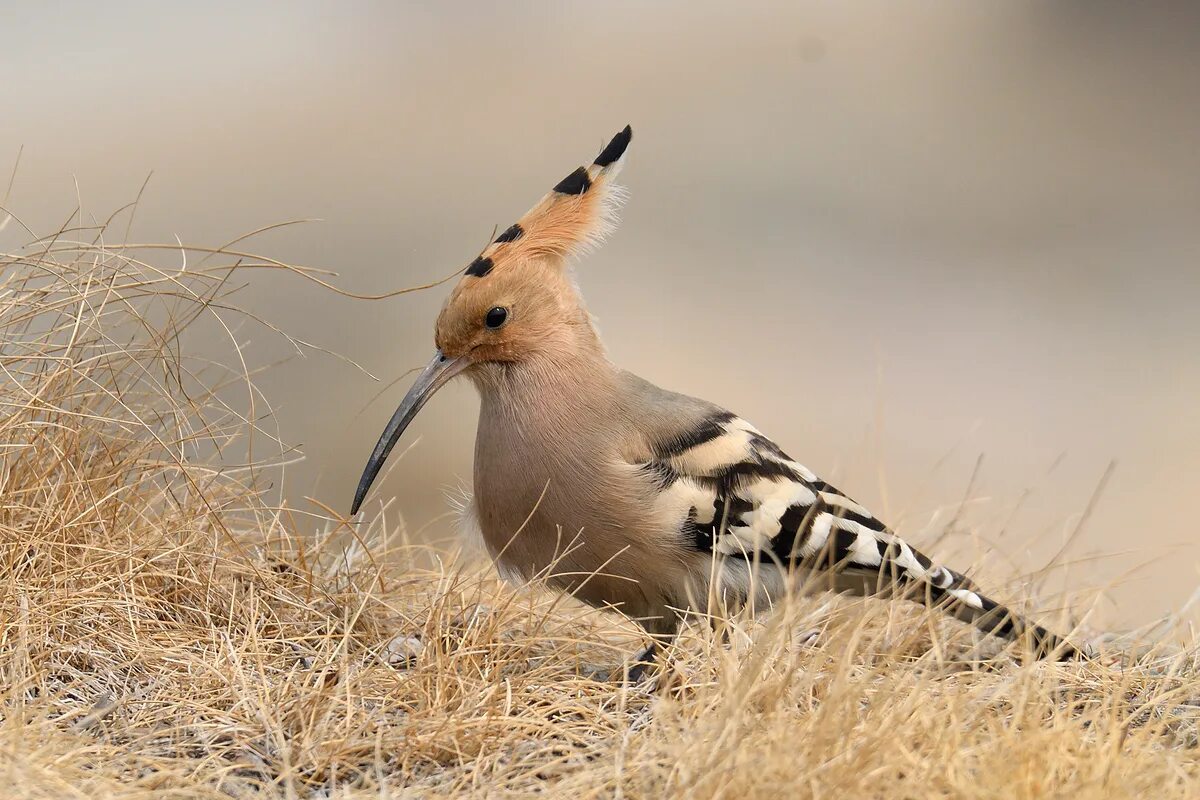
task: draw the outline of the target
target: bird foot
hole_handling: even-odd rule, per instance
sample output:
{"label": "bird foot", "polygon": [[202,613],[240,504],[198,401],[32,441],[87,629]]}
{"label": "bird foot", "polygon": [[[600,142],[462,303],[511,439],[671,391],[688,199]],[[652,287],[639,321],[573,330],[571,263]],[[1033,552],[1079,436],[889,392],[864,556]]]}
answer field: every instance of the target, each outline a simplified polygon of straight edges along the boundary
{"label": "bird foot", "polygon": [[655,672],[658,666],[657,661],[657,643],[652,643],[634,655],[632,661],[622,666],[623,677],[624,681],[633,684],[640,684],[649,680]]}
{"label": "bird foot", "polygon": [[797,637],[797,644],[802,647],[815,647],[819,639],[821,633],[821,629],[813,629],[799,633]]}
{"label": "bird foot", "polygon": [[656,672],[657,666],[657,643],[652,643],[616,668],[597,666],[585,666],[580,669],[580,674],[599,682],[609,682],[636,685],[648,682]]}

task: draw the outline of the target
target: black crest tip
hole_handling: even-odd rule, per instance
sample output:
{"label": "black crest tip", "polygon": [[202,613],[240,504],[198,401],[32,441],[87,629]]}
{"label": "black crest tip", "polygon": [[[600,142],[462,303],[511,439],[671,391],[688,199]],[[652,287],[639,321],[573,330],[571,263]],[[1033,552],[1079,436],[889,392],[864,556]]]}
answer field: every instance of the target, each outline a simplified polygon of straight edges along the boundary
{"label": "black crest tip", "polygon": [[579,167],[556,185],[554,191],[561,194],[572,195],[580,195],[587,191],[591,185],[591,180],[585,167]]}
{"label": "black crest tip", "polygon": [[465,274],[476,277],[484,277],[491,271],[494,265],[492,259],[480,256],[475,259],[466,269]]}
{"label": "black crest tip", "polygon": [[622,157],[631,140],[632,134],[631,126],[627,125],[624,129],[617,133],[596,158],[593,163],[601,167],[606,167]]}
{"label": "black crest tip", "polygon": [[495,239],[495,243],[506,243],[514,241],[520,238],[524,234],[524,230],[519,224],[514,223]]}

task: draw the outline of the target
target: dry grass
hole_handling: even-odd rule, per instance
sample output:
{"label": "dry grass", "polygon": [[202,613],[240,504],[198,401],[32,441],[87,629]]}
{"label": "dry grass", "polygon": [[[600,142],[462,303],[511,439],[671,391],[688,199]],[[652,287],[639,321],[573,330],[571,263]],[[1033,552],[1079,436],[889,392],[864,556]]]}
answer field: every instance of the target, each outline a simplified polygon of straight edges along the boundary
{"label": "dry grass", "polygon": [[[809,598],[758,622],[730,621],[728,646],[703,626],[688,631],[658,687],[618,687],[580,676],[583,661],[615,662],[638,643],[617,620],[536,590],[505,588],[479,563],[409,544],[380,517],[354,532],[341,522],[290,513],[264,490],[289,452],[263,430],[270,416],[231,337],[227,365],[199,363],[187,356],[185,328],[198,319],[225,331],[235,313],[228,295],[236,271],[277,263],[222,253],[187,270],[156,267],[137,258],[156,251],[104,246],[99,230],[63,232],[0,258],[0,672],[0,761],[8,797],[495,797],[534,794],[578,797],[1200,797],[1197,745],[1197,662],[1189,649],[1086,664],[1020,666],[1005,655],[980,665],[965,660],[975,646],[959,625],[892,604]],[[815,646],[792,632],[820,629]]]}

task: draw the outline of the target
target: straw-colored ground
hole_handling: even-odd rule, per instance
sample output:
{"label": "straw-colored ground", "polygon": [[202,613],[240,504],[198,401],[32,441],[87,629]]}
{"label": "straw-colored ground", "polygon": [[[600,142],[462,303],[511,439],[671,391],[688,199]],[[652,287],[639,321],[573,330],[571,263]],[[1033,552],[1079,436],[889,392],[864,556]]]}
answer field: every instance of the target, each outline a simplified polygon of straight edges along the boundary
{"label": "straw-colored ground", "polygon": [[182,331],[193,319],[232,325],[232,271],[283,266],[222,253],[184,270],[161,268],[163,251],[103,247],[98,230],[74,230],[0,257],[0,778],[3,797],[502,797],[506,796],[659,797],[1200,797],[1197,739],[1200,680],[1192,650],[1154,650],[1135,661],[1117,654],[1093,663],[1019,665],[1005,654],[983,664],[964,661],[977,645],[961,625],[893,604],[809,598],[756,623],[733,620],[725,644],[704,625],[682,637],[669,672],[653,687],[623,687],[582,677],[583,663],[614,663],[638,645],[628,625],[535,589],[505,588],[482,563],[411,545],[377,518],[358,529],[281,509],[265,489],[277,474],[268,463],[286,452],[266,432],[270,406],[248,389],[248,371],[232,342],[224,366],[191,360]]}

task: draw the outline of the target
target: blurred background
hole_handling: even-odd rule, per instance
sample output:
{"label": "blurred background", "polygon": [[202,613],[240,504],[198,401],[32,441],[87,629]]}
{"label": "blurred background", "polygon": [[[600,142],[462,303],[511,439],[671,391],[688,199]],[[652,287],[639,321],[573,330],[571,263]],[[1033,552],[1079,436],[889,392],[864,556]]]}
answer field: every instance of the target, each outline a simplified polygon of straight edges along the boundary
{"label": "blurred background", "polygon": [[[578,265],[578,277],[616,362],[667,387],[710,398],[745,415],[797,457],[925,545],[957,531],[937,552],[995,546],[996,573],[1039,568],[1066,546],[1070,585],[1108,587],[1097,618],[1111,624],[1139,624],[1183,604],[1199,584],[1200,530],[1193,504],[1200,476],[1200,4],[1007,3],[607,3],[0,4],[0,172],[21,158],[8,205],[37,232],[58,229],[79,201],[87,221],[131,201],[152,170],[131,239],[215,246],[263,225],[306,217],[321,221],[257,236],[246,248],[294,263],[338,271],[341,288],[376,294],[449,275],[627,122],[636,130],[623,181],[631,190],[622,225],[604,248]],[[307,460],[288,468],[285,493],[296,507],[318,512],[309,495],[345,512],[365,458],[409,382],[383,387],[432,354],[432,325],[448,286],[377,302],[339,298],[295,279],[258,274],[240,302],[298,337],[351,356],[381,380],[319,353],[283,364],[261,379],[286,439],[301,446]],[[401,448],[411,446],[369,501],[431,536],[452,536],[445,491],[469,483],[477,398],[467,383],[446,389],[415,422]],[[237,335],[258,364],[287,354],[279,340],[251,326]],[[29,238],[14,225],[0,232],[0,246],[12,250]]]}

